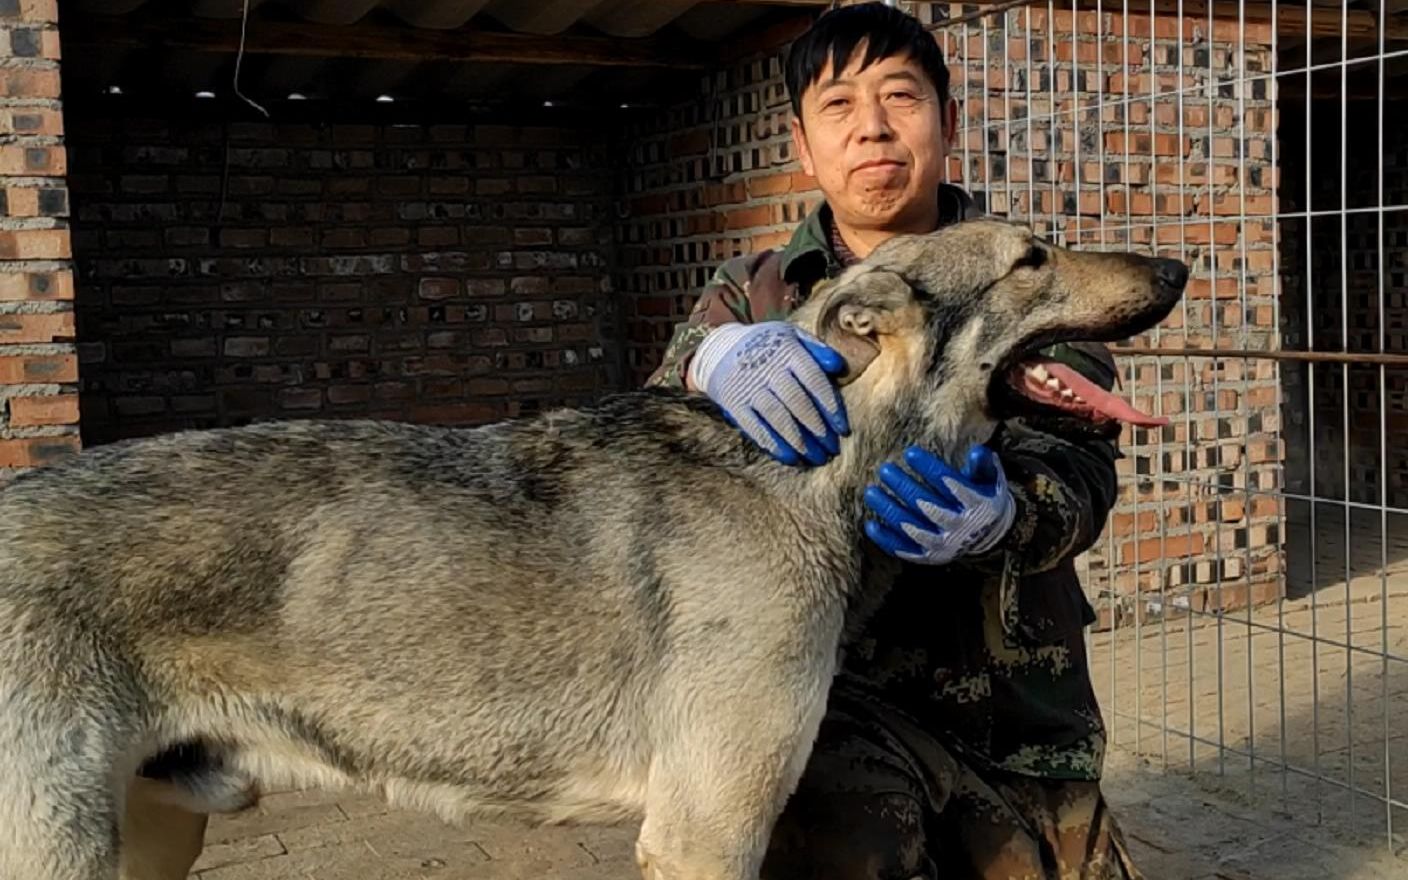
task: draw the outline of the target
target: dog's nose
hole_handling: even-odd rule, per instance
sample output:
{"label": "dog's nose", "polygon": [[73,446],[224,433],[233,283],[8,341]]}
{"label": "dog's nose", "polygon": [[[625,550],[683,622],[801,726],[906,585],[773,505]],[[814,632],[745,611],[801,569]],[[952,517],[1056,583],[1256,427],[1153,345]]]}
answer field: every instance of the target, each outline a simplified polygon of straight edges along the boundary
{"label": "dog's nose", "polygon": [[1160,259],[1156,261],[1155,274],[1156,283],[1170,290],[1181,291],[1184,287],[1188,278],[1188,268],[1183,262],[1171,259]]}

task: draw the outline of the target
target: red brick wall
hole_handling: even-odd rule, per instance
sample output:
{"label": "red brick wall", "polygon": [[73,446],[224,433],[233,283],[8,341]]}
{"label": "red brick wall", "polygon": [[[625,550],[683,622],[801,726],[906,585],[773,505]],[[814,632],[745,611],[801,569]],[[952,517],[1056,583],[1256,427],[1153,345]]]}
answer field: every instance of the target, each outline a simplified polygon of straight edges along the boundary
{"label": "red brick wall", "polygon": [[[602,135],[574,129],[498,126],[232,124],[199,121],[197,108],[177,119],[128,118],[87,109],[69,114],[79,290],[83,432],[87,442],[269,418],[370,416],[470,425],[593,397],[614,383],[618,352],[611,284],[610,153]],[[228,182],[221,214],[222,183],[228,148]]]}
{"label": "red brick wall", "polygon": [[[1122,248],[1180,258],[1194,269],[1183,307],[1133,344],[1152,347],[1274,350],[1282,345],[1277,317],[1277,168],[1271,163],[1275,126],[1275,84],[1259,74],[1271,71],[1269,23],[1190,16],[1051,11],[1038,5],[944,31],[941,40],[951,61],[965,126],[957,163],[967,183],[995,212],[1030,221],[1038,231],[1066,244],[1093,249]],[[1255,359],[1163,356],[1121,358],[1123,391],[1141,407],[1172,419],[1166,429],[1125,431],[1121,498],[1100,541],[1085,557],[1086,580],[1106,621],[1195,610],[1230,609],[1275,598],[1283,588],[1281,388],[1276,362]]]}
{"label": "red brick wall", "polygon": [[[1271,164],[1274,90],[1265,80],[1207,95],[1208,69],[1220,81],[1236,79],[1237,20],[1187,18],[1080,14],[1034,7],[941,32],[964,125],[949,173],[996,212],[1023,219],[1062,242],[1087,248],[1124,247],[1182,257],[1195,268],[1186,305],[1140,343],[1166,346],[1276,348],[1275,171]],[[1119,597],[1099,604],[1105,619],[1191,607],[1229,607],[1274,596],[1281,590],[1281,503],[1272,493],[1280,490],[1280,391],[1272,362],[1173,358],[1124,358],[1123,387],[1139,404],[1173,418],[1164,432],[1127,431],[1121,472],[1124,494],[1099,545],[1083,560],[1091,591]],[[633,132],[620,257],[629,379],[643,381],[713,266],[733,255],[780,243],[817,197],[791,154],[780,53],[718,73],[703,83],[704,100],[682,104]],[[1248,74],[1270,69],[1268,26],[1251,22],[1246,29]],[[910,3],[922,20],[933,21],[940,4]]]}
{"label": "red brick wall", "polygon": [[74,344],[73,277],[69,260],[68,195],[64,179],[66,164],[60,96],[55,0],[0,0],[0,167],[0,481],[15,470],[44,465],[78,451],[77,361]]}
{"label": "red brick wall", "polygon": [[794,157],[788,126],[791,112],[782,80],[780,55],[774,54],[712,75],[704,84],[705,98],[676,107],[628,130],[623,140],[631,145],[622,187],[627,216],[621,222],[619,254],[621,299],[625,328],[626,380],[640,385],[658,363],[674,324],[686,317],[699,290],[715,267],[730,257],[785,243],[791,231],[819,197],[811,178],[801,173]]}

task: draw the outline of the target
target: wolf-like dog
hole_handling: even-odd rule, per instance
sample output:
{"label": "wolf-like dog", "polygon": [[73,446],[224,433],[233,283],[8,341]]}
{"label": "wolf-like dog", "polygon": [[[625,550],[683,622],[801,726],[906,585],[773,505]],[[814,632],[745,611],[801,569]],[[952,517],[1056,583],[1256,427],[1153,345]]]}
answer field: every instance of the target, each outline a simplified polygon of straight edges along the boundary
{"label": "wolf-like dog", "polygon": [[845,355],[842,394],[853,428],[833,462],[812,469],[783,466],[742,437],[704,396],[660,389],[617,394],[588,407],[460,430],[377,421],[293,421],[173,434],[96,448],[62,464],[21,475],[0,492],[0,879],[108,880],[118,873],[124,792],[138,775],[155,778],[195,812],[240,809],[269,786],[345,787],[454,819],[493,810],[544,822],[642,820],[635,851],[647,878],[755,879],[774,822],[807,761],[850,621],[885,593],[888,558],[865,548],[862,493],[880,465],[917,443],[952,461],[989,436],[1016,392],[1041,400],[1034,350],[1060,340],[1115,341],[1155,326],[1181,298],[1188,270],[1178,261],[1056,248],[1022,226],[987,218],[893,240],[816,292],[791,319]]}

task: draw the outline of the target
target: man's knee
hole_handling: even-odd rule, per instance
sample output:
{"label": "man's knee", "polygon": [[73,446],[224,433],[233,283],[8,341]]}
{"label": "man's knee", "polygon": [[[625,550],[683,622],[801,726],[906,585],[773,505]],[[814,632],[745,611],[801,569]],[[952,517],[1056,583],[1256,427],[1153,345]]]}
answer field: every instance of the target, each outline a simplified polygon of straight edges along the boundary
{"label": "man's knee", "polygon": [[775,829],[761,875],[764,880],[931,880],[937,876],[926,845],[924,808],[913,796],[895,793],[835,792],[823,797],[808,797],[801,792],[788,804]]}

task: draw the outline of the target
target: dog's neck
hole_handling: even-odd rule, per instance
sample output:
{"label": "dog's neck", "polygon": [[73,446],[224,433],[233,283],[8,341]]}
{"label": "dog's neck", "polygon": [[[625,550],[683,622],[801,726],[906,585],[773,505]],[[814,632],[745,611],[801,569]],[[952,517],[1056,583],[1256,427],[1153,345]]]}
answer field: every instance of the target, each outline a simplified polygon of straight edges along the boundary
{"label": "dog's neck", "polygon": [[861,393],[847,394],[843,390],[852,428],[850,435],[841,439],[840,454],[824,465],[793,472],[803,485],[814,504],[838,511],[857,535],[867,511],[862,501],[867,486],[879,483],[879,468],[886,463],[903,464],[905,448],[918,446],[955,465],[962,462],[971,446],[984,440],[989,427],[982,421],[974,423],[955,414],[964,411],[956,404],[930,400],[931,412],[940,413],[939,417],[924,414],[919,399],[891,399],[882,404],[868,404]]}

